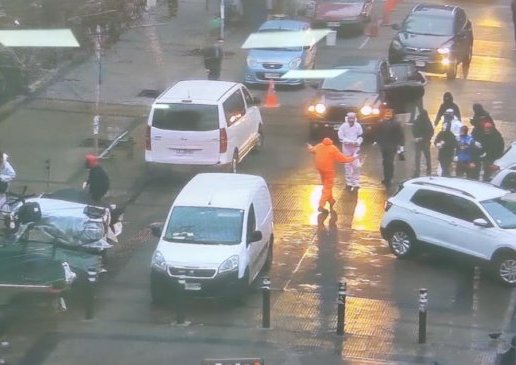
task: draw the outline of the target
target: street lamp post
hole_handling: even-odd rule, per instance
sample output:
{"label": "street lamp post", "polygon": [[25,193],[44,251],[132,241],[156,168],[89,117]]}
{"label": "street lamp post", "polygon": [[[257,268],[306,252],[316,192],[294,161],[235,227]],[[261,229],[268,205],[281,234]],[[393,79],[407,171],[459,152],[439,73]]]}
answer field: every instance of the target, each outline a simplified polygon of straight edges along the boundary
{"label": "street lamp post", "polygon": [[222,41],[224,40],[224,32],[225,14],[225,0],[220,0],[220,29],[219,40]]}

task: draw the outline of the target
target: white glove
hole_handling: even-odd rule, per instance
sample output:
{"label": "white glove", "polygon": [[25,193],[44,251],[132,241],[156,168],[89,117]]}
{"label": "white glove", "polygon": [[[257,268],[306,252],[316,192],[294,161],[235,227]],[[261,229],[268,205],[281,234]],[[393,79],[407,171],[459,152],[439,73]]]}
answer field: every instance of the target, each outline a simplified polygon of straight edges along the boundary
{"label": "white glove", "polygon": [[457,162],[458,161],[458,157],[456,156],[453,157],[453,162]]}
{"label": "white glove", "polygon": [[84,183],[83,181],[82,188],[84,190],[87,188],[88,184],[86,181]]}
{"label": "white glove", "polygon": [[399,146],[398,149],[398,154],[401,153],[405,152],[404,151],[404,146]]}

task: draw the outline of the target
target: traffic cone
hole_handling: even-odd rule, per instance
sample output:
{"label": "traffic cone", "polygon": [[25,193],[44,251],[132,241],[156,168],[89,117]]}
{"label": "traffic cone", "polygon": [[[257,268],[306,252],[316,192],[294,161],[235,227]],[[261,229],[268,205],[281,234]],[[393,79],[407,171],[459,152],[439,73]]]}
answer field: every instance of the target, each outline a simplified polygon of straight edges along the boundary
{"label": "traffic cone", "polygon": [[269,82],[268,88],[266,94],[265,99],[262,105],[264,107],[268,108],[272,108],[279,107],[280,106],[276,93],[274,85],[274,81],[271,79]]}
{"label": "traffic cone", "polygon": [[383,11],[382,25],[385,26],[389,26],[391,25],[390,20],[390,14],[394,9],[395,5],[394,1],[396,0],[386,0],[384,4]]}

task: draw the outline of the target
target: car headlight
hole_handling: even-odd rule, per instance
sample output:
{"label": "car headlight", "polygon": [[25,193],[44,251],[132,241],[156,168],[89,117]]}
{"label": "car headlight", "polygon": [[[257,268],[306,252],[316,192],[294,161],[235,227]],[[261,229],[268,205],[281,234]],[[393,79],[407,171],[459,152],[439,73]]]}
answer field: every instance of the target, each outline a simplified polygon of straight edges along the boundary
{"label": "car headlight", "polygon": [[360,113],[365,116],[367,116],[373,113],[373,108],[367,104],[360,109]]}
{"label": "car headlight", "polygon": [[155,251],[155,252],[153,255],[151,263],[152,267],[154,267],[162,271],[166,271],[167,269],[167,264],[163,255],[160,251]]}
{"label": "car headlight", "polygon": [[295,58],[289,62],[288,67],[291,69],[297,69],[301,64],[301,58]]}
{"label": "car headlight", "polygon": [[248,56],[246,60],[248,67],[256,67],[258,63],[253,57]]}
{"label": "car headlight", "polygon": [[239,257],[236,255],[234,255],[225,260],[219,267],[219,273],[230,271],[238,270],[239,262]]}
{"label": "car headlight", "polygon": [[437,49],[437,52],[440,54],[449,54],[450,52],[450,48],[448,47],[441,47]]}
{"label": "car headlight", "polygon": [[376,107],[372,108],[372,114],[375,115],[379,115],[380,113],[380,109]]}
{"label": "car headlight", "polygon": [[402,49],[402,45],[399,41],[395,40],[392,43],[392,48],[396,50],[398,50]]}

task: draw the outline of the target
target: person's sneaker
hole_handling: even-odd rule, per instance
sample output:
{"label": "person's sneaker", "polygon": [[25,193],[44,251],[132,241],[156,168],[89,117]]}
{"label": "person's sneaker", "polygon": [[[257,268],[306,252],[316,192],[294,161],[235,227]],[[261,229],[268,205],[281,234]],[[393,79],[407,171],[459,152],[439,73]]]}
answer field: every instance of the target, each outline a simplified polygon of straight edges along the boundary
{"label": "person's sneaker", "polygon": [[320,213],[327,214],[329,213],[329,211],[323,207],[319,207],[318,210]]}

